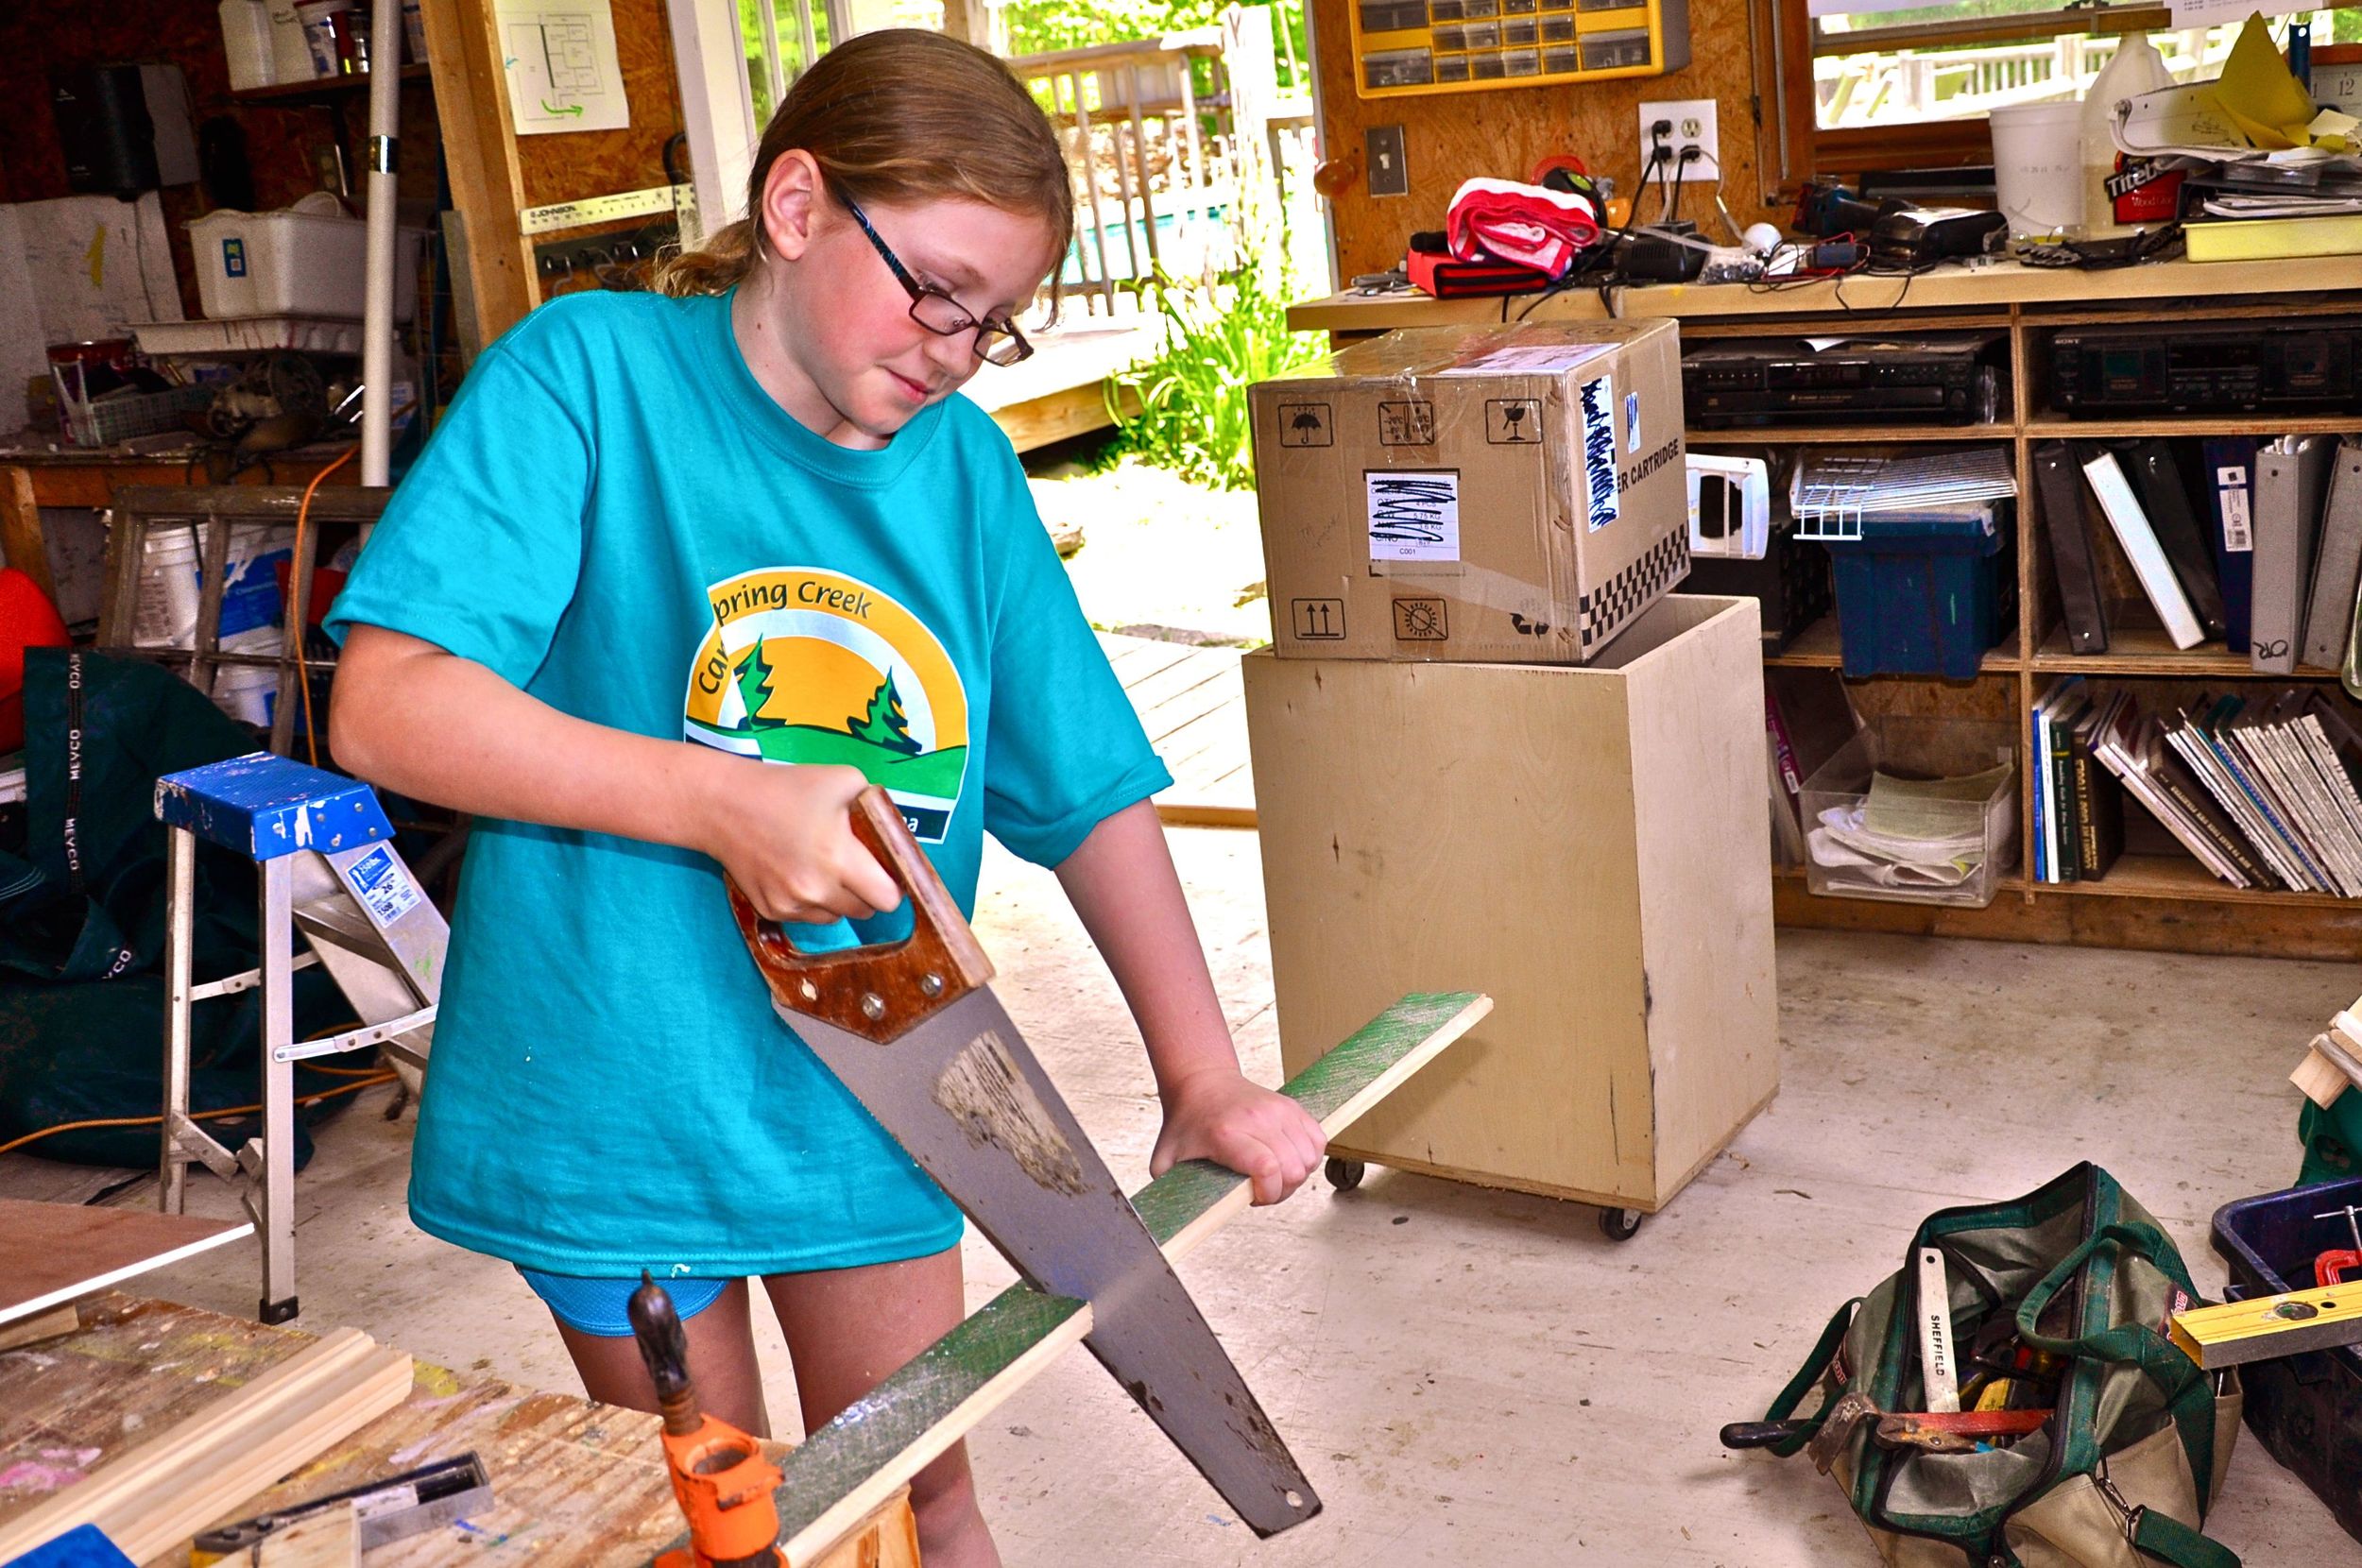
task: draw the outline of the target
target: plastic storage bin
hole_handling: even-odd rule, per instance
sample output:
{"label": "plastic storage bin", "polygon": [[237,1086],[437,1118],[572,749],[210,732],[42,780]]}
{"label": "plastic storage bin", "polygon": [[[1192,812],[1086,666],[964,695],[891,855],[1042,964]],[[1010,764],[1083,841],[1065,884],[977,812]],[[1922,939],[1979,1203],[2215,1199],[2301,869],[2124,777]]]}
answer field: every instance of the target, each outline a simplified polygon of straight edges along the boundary
{"label": "plastic storage bin", "polygon": [[[335,196],[317,191],[286,209],[257,214],[223,209],[188,223],[203,314],[212,319],[297,315],[359,320],[365,313],[366,222],[348,214]],[[397,235],[394,317],[401,323],[413,318],[417,291],[419,230],[403,230]]]}
{"label": "plastic storage bin", "polygon": [[1900,673],[1967,679],[1977,676],[1982,657],[2011,625],[2016,596],[2011,546],[2014,531],[2007,505],[1981,503],[1859,518],[1859,537],[1824,539],[1834,568],[1842,647],[1842,671],[1848,676]]}
{"label": "plastic storage bin", "polygon": [[[1886,715],[1866,724],[1804,784],[1799,801],[1807,840],[1806,884],[1813,895],[1980,908],[1990,905],[2015,852],[2017,781],[2014,726],[2006,723]],[[1990,774],[1974,792],[1922,792],[1911,787],[1940,780],[1961,780]],[[1902,790],[1874,783],[1874,774],[1904,781]]]}
{"label": "plastic storage bin", "polygon": [[[2246,1364],[2240,1370],[2245,1390],[2245,1423],[2274,1458],[2300,1477],[2324,1502],[2347,1533],[2362,1541],[2362,1349],[2344,1347]],[[2228,1266],[2232,1295],[2241,1299],[2314,1286],[2313,1259],[2322,1251],[2353,1248],[2353,1233],[2339,1210],[2362,1202],[2362,1178],[2302,1187],[2236,1201],[2217,1210],[2212,1226],[2213,1246]]]}

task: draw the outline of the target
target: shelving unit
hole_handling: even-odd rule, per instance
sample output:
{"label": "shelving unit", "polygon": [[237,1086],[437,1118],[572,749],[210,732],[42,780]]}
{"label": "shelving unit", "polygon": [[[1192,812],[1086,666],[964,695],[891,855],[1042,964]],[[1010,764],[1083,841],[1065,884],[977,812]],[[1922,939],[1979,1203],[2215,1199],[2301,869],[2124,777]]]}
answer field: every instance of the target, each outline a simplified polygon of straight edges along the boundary
{"label": "shelving unit", "polygon": [[[2008,720],[2021,732],[2020,866],[1984,911],[1810,895],[1801,871],[1774,874],[1774,915],[1783,924],[2162,949],[2325,959],[2362,957],[2362,902],[2315,894],[2233,889],[2187,856],[2127,852],[2102,879],[2052,885],[2034,881],[2025,828],[2033,821],[2023,733],[2032,703],[2057,675],[2078,673],[2162,701],[2228,685],[2318,685],[2345,704],[2335,671],[2304,667],[2292,675],[2264,675],[2217,642],[2177,651],[2159,628],[2112,621],[2107,653],[2079,656],[2068,651],[2030,453],[2042,440],[2362,431],[2362,399],[2353,414],[2072,419],[2045,406],[2047,339],[2061,327],[2218,321],[2296,315],[2362,315],[2362,258],[2293,263],[2165,264],[2087,275],[1999,264],[1900,281],[1869,278],[1766,293],[1737,285],[1625,291],[1617,315],[1678,317],[1686,339],[1984,331],[2006,333],[2011,388],[2001,418],[1980,424],[1688,430],[1694,448],[2004,444],[2011,451],[2020,485],[2015,518],[2018,621],[1969,682],[1888,675],[1847,682],[1857,710]],[[1499,300],[1374,299],[1346,294],[1293,308],[1290,324],[1353,337],[1394,328],[1493,321]],[[1841,663],[1836,615],[1811,625],[1771,664],[1836,670]],[[1574,321],[1604,314],[1595,295],[1573,292],[1543,301],[1526,319]],[[2113,537],[2095,537],[2095,548],[2117,571],[2118,599],[2139,598]]]}

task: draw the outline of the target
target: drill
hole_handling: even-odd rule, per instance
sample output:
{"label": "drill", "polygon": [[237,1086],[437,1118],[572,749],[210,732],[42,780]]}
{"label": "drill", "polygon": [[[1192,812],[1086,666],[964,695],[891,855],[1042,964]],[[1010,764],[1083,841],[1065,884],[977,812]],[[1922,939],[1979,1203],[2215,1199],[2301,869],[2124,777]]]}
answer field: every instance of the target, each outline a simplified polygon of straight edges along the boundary
{"label": "drill", "polygon": [[773,1492],[783,1477],[779,1469],[763,1458],[756,1439],[703,1412],[686,1365],[686,1335],[669,1296],[643,1269],[642,1284],[631,1296],[626,1308],[641,1355],[656,1387],[662,1422],[662,1443],[675,1494],[689,1522],[690,1549],[666,1553],[657,1559],[657,1568],[786,1568],[786,1559],[778,1547],[779,1517]]}

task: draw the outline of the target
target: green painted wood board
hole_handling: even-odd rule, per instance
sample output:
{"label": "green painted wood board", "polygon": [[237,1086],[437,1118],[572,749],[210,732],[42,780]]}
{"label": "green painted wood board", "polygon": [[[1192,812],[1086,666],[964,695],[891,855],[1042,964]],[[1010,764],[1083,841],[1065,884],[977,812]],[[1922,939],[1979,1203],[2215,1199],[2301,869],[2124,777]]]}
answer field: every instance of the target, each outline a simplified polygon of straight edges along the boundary
{"label": "green painted wood board", "polygon": [[[1068,1323],[1084,1305],[1020,1282],[1004,1291],[791,1452],[783,1463],[784,1480],[776,1492],[782,1545],[788,1545],[827,1513]],[[1409,995],[1282,1086],[1282,1090],[1335,1133],[1330,1119],[1484,998],[1463,992]],[[1134,1196],[1133,1204],[1160,1246],[1165,1246],[1244,1184],[1245,1178],[1209,1162],[1194,1161],[1176,1167]],[[803,1556],[829,1543],[804,1543]]]}

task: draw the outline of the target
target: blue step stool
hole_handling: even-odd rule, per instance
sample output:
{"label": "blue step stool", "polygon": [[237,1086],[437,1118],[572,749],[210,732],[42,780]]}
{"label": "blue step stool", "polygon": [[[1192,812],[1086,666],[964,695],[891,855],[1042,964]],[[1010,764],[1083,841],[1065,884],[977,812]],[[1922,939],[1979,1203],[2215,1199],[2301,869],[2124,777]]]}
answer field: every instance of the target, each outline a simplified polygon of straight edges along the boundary
{"label": "blue step stool", "polygon": [[[447,924],[413,877],[393,843],[394,830],[369,786],[263,751],[159,778],[154,810],[168,830],[165,1072],[160,1204],[164,1213],[183,1212],[186,1167],[197,1162],[236,1185],[264,1239],[261,1321],[280,1323],[298,1315],[293,1244],[294,1064],[376,1044],[415,1072],[424,1070],[449,939]],[[260,986],[264,1133],[234,1156],[189,1116],[190,1009],[196,1002]],[[199,983],[192,977],[196,842],[199,838],[254,861],[260,886],[258,968]],[[291,975],[316,963],[327,969],[361,1020],[358,1026],[321,1039],[298,1043],[293,1036]],[[298,957],[294,938],[300,931],[309,950]]]}

